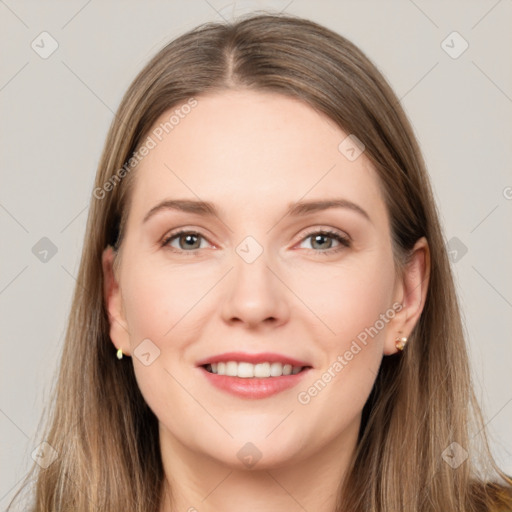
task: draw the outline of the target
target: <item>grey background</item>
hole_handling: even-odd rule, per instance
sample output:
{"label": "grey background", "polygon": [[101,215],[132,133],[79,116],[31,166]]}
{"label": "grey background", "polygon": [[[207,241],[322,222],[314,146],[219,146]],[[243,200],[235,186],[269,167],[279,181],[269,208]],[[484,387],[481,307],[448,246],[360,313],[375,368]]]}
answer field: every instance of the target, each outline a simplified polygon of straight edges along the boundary
{"label": "grey background", "polygon": [[[124,91],[145,62],[169,40],[204,21],[228,19],[255,9],[280,10],[312,19],[344,35],[361,47],[388,78],[412,122],[427,162],[447,239],[453,252],[453,265],[466,324],[477,394],[482,402],[496,457],[508,473],[512,473],[512,385],[510,332],[512,328],[511,214],[512,210],[512,106],[512,2],[508,0],[434,2],[425,0],[367,1],[293,1],[231,2],[224,0],[163,1],[51,2],[0,0],[0,36],[3,48],[0,73],[1,151],[0,224],[1,228],[0,275],[1,346],[0,355],[0,505],[3,511],[16,485],[31,464],[31,455],[39,439],[39,418],[50,391],[61,350],[81,250],[93,180],[107,130]],[[470,44],[466,51],[455,60],[440,45],[455,30]],[[30,45],[45,30],[58,42],[58,49],[45,60]],[[58,252],[43,263],[32,250],[44,236],[55,245]],[[462,41],[450,37],[447,41],[452,53],[462,48]]]}

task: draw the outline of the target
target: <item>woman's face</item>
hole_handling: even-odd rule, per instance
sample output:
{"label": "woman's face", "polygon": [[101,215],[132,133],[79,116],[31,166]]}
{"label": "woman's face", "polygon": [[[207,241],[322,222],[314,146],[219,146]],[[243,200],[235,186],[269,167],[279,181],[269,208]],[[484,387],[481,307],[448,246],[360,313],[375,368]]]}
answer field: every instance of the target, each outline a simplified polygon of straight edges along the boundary
{"label": "woman's face", "polygon": [[[195,107],[182,109],[172,123],[165,124],[178,106],[161,117],[149,133],[154,143],[137,168],[117,280],[108,294],[112,341],[131,357],[140,391],[160,422],[161,444],[238,467],[256,462],[262,468],[296,462],[357,436],[361,411],[373,385],[383,354],[395,352],[394,342],[401,324],[398,304],[404,299],[404,288],[395,278],[388,216],[374,168],[354,144],[333,122],[298,100],[275,94],[244,91],[230,91],[197,97]],[[251,379],[210,374],[201,364],[230,351],[264,355],[262,361],[277,362],[285,356],[307,364],[310,368],[294,376]],[[158,207],[170,201],[186,201],[185,208]],[[277,391],[275,383],[280,379],[289,386]],[[321,207],[327,201],[339,201],[338,206]],[[216,210],[214,214],[199,203],[207,202]],[[229,389],[220,389],[213,382],[224,382]],[[258,382],[257,391],[251,395],[249,387]],[[264,362],[256,371],[269,372]],[[234,381],[241,382],[239,391],[233,391]],[[234,368],[255,371],[246,364]],[[112,255],[107,249],[105,261]]]}

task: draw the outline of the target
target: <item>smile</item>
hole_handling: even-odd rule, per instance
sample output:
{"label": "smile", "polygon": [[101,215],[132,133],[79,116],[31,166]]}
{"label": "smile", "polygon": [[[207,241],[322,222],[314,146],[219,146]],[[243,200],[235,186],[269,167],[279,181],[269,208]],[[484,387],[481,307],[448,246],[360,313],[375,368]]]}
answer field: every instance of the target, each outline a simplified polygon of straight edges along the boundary
{"label": "smile", "polygon": [[[293,367],[279,363],[261,363],[254,365],[248,363],[231,361],[227,363],[214,363],[218,372],[220,364],[223,373],[213,373],[213,365],[209,364],[198,367],[207,382],[217,389],[240,398],[251,399],[260,399],[267,398],[291,388],[296,387],[312,369],[311,367]],[[259,377],[253,374],[266,374],[272,371],[277,375]],[[237,375],[226,375],[229,370]],[[243,373],[246,377],[240,377]]]}
{"label": "smile", "polygon": [[278,362],[266,362],[255,364],[244,362],[228,361],[209,364],[205,365],[205,369],[209,372],[215,374],[243,378],[268,378],[279,377],[289,375],[294,375],[299,373],[306,367],[298,366],[293,366],[289,364],[285,364]]}

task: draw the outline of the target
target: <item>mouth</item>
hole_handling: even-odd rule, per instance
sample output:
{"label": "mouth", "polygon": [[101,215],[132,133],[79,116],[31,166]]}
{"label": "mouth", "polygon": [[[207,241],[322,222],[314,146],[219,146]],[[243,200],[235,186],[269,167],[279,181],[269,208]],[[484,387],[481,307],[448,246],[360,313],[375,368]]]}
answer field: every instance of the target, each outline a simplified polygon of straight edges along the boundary
{"label": "mouth", "polygon": [[312,366],[294,366],[289,364],[275,363],[261,363],[253,364],[245,362],[230,361],[226,362],[208,363],[197,367],[208,383],[218,390],[238,398],[255,400],[268,398],[297,386],[307,375],[312,370]]}
{"label": "mouth", "polygon": [[269,352],[261,353],[250,353],[238,351],[209,356],[195,363],[208,384],[219,390],[240,398],[249,399],[264,399],[297,386],[313,368],[308,361],[296,359],[287,355]]}
{"label": "mouth", "polygon": [[237,377],[244,379],[269,379],[282,377],[292,375],[296,375],[313,367],[309,366],[296,366],[289,364],[285,364],[278,362],[265,362],[254,364],[243,361],[229,361],[225,362],[209,363],[200,366],[209,373],[221,376]]}

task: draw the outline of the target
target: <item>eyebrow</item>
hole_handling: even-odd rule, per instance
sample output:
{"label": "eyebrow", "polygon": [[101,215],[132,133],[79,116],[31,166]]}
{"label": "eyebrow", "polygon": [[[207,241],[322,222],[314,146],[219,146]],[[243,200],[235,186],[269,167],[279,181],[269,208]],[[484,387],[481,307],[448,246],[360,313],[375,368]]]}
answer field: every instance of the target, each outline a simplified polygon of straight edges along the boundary
{"label": "eyebrow", "polygon": [[[371,218],[367,212],[357,204],[342,198],[322,200],[301,201],[289,204],[286,212],[284,216],[303,216],[320,211],[335,208],[345,208],[356,212],[371,222]],[[147,222],[150,218],[160,211],[173,210],[200,215],[207,217],[219,217],[219,211],[213,203],[199,200],[172,199],[166,199],[155,206],[144,216],[143,223]]]}

